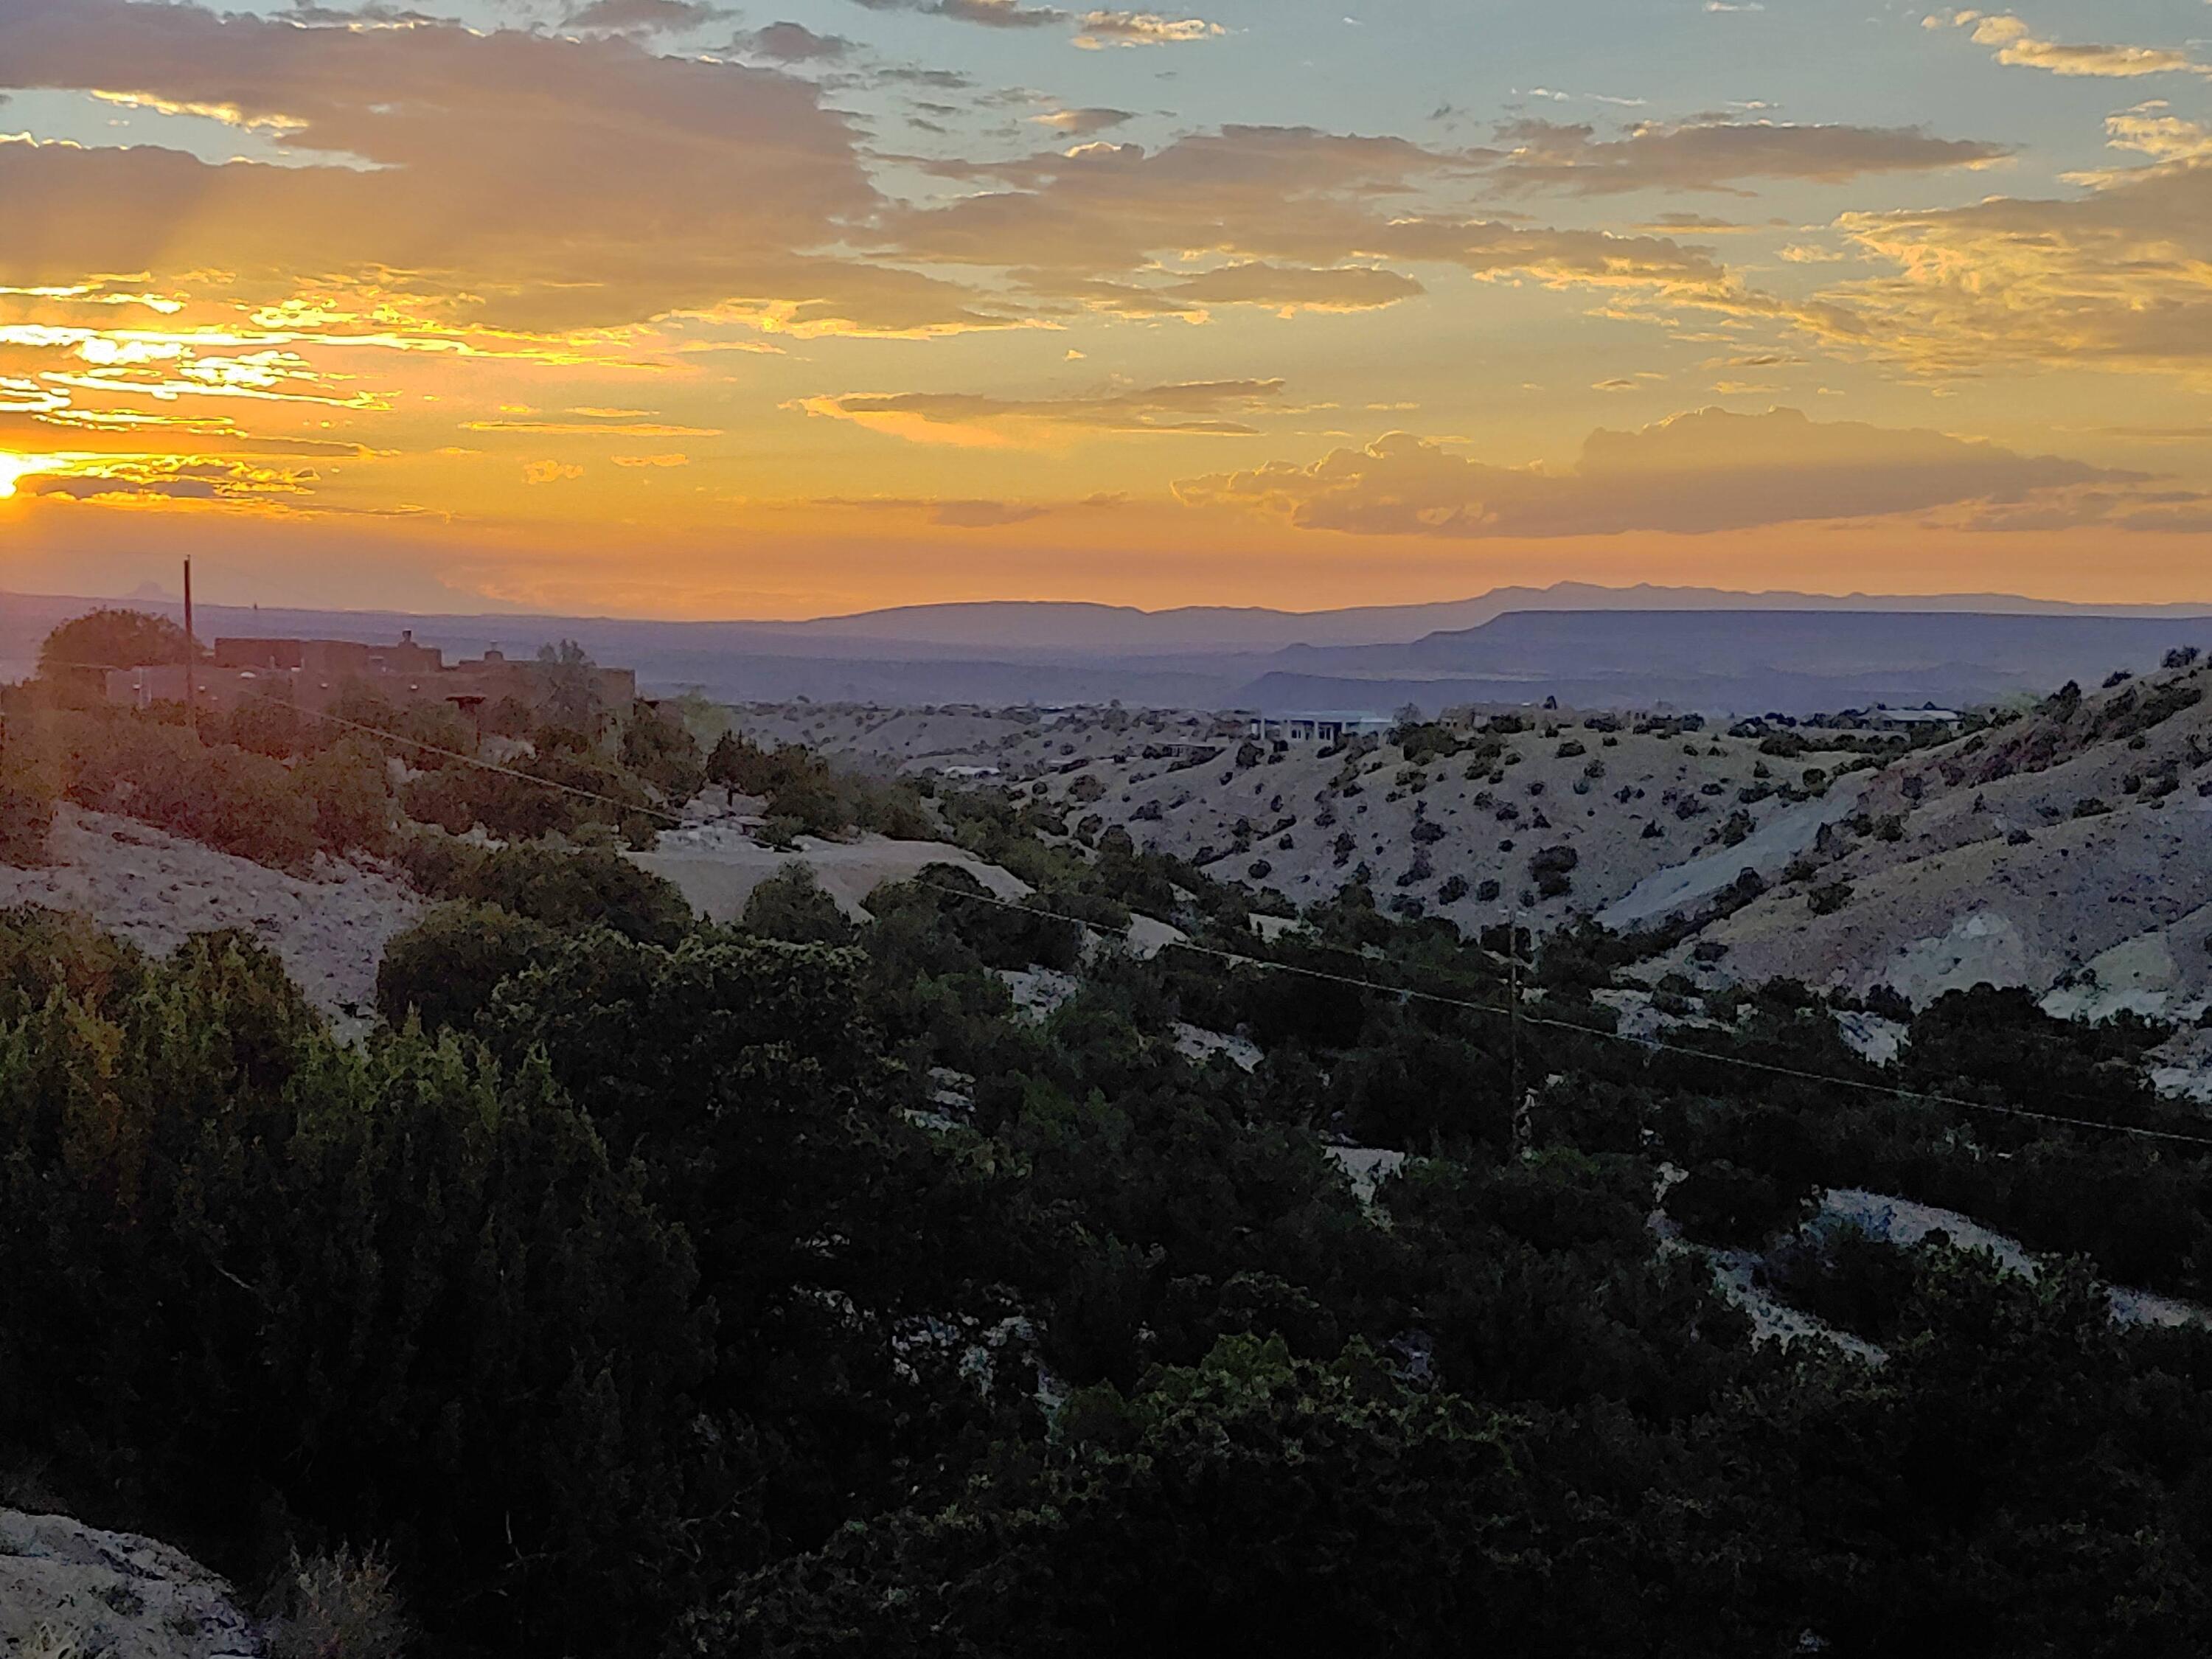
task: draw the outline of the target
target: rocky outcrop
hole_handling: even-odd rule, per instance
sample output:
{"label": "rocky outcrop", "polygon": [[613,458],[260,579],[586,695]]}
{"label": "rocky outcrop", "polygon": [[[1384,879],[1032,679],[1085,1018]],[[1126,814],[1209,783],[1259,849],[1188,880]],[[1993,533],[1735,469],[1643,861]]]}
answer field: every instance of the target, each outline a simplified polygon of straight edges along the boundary
{"label": "rocky outcrop", "polygon": [[398,880],[359,866],[320,857],[311,878],[274,870],[121,816],[86,811],[64,803],[56,818],[48,866],[24,870],[0,864],[0,908],[23,903],[82,913],[150,953],[166,955],[194,933],[234,927],[256,934],[282,958],[292,979],[344,1036],[357,1036],[369,1028],[379,959],[387,940],[418,919],[425,902]]}
{"label": "rocky outcrop", "polygon": [[264,1650],[252,1622],[239,1609],[231,1586],[175,1548],[140,1536],[98,1530],[64,1516],[0,1510],[0,1656],[7,1659],[260,1659]]}

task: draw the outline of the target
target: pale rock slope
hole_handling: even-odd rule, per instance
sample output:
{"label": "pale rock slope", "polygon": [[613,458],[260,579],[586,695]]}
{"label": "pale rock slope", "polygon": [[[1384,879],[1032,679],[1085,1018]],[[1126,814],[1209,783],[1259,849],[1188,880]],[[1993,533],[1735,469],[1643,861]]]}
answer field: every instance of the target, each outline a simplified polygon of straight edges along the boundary
{"label": "pale rock slope", "polygon": [[95,1529],[62,1516],[0,1510],[0,1655],[14,1659],[255,1659],[264,1651],[254,1626],[239,1608],[230,1586],[181,1552],[144,1537]]}
{"label": "pale rock slope", "polygon": [[[1711,857],[1689,882],[1702,896],[1749,869],[1774,877],[1812,840],[1825,818],[1849,810],[1852,781],[1836,781],[1854,757],[1826,746],[1821,732],[1804,732],[1808,751],[1786,758],[1760,753],[1759,740],[1717,732],[1637,732],[1635,720],[1571,711],[1520,710],[1528,730],[1502,738],[1503,752],[1486,761],[1480,750],[1413,763],[1387,742],[1357,757],[1303,743],[1240,765],[1245,726],[1239,717],[1165,711],[921,709],[802,704],[743,709],[738,724],[757,741],[799,742],[849,762],[956,779],[970,773],[1066,806],[1070,824],[1125,829],[1140,846],[1194,860],[1220,876],[1277,892],[1301,907],[1328,897],[1363,875],[1382,902],[1404,896],[1468,928],[1519,917],[1540,929],[1620,902],[1661,872]],[[1545,893],[1530,868],[1537,853],[1567,848],[1574,860],[1566,891]]]}
{"label": "pale rock slope", "polygon": [[[1859,807],[1868,835],[1839,829],[1823,841],[1818,872],[1779,886],[1698,936],[1709,972],[1750,982],[1780,974],[1857,991],[1887,983],[1917,1002],[1981,981],[2029,987],[2057,1014],[2100,1016],[2122,1009],[2191,1023],[2212,1002],[2212,672],[2201,667],[2148,676],[2071,700],[2052,700],[2018,720],[1888,764],[1869,779]],[[1815,914],[1814,892],[1826,888],[1828,914]],[[1669,966],[1692,967],[1690,946]]]}
{"label": "pale rock slope", "polygon": [[360,866],[319,859],[309,877],[294,876],[170,835],[134,819],[63,805],[58,811],[46,866],[25,869],[0,866],[0,907],[28,904],[79,912],[153,954],[167,954],[194,933],[234,927],[255,933],[274,950],[309,1000],[343,1030],[365,1024],[373,1002],[377,965],[386,942],[420,915],[425,902],[402,882]]}

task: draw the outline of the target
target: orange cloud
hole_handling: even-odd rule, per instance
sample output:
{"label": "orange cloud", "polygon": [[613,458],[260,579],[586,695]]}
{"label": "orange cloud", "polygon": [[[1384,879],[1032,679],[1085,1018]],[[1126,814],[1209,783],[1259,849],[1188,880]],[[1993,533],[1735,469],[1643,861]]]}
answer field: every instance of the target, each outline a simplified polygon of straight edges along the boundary
{"label": "orange cloud", "polygon": [[1551,284],[1642,288],[1669,294],[1694,292],[1755,307],[1711,253],[1662,236],[1546,228],[1510,219],[1474,220],[1415,206],[1430,191],[1462,185],[1496,155],[1436,151],[1400,138],[1346,137],[1306,128],[1237,126],[1182,138],[1154,152],[1135,144],[1093,143],[1004,162],[934,164],[962,182],[995,186],[945,204],[911,207],[880,215],[883,252],[923,264],[1004,270],[1036,306],[1130,316],[1204,316],[1211,307],[1239,303],[1282,311],[1376,309],[1422,291],[1416,278],[1390,265],[1447,264],[1483,278],[1526,275]]}
{"label": "orange cloud", "polygon": [[[286,300],[307,274],[339,274],[379,296],[405,295],[450,321],[544,331],[635,322],[677,307],[782,301],[857,328],[909,326],[923,282],[896,283],[815,252],[878,205],[848,118],[824,107],[814,86],[772,69],[653,54],[620,33],[578,39],[424,22],[398,29],[351,29],[119,0],[20,0],[0,10],[0,88],[116,91],[155,107],[216,111],[240,125],[261,125],[303,166],[210,165],[178,150],[0,145],[0,198],[9,204],[9,234],[0,240],[0,283],[67,284],[91,271],[148,270],[161,283],[213,270],[232,273],[231,292]],[[958,323],[965,307],[951,294],[929,308],[931,323]],[[890,293],[903,298],[884,316],[870,301]]]}
{"label": "orange cloud", "polygon": [[1015,399],[964,393],[856,393],[808,398],[793,406],[808,414],[847,421],[911,441],[1000,448],[1069,432],[1128,434],[1255,435],[1259,428],[1235,417],[1281,408],[1281,380],[1185,383],[1056,398]]}
{"label": "orange cloud", "polygon": [[1179,482],[1175,493],[1187,506],[1236,505],[1281,517],[1297,527],[1364,534],[1482,538],[1560,538],[1641,532],[1695,535],[1804,521],[1874,518],[1967,503],[2054,505],[2056,493],[2090,484],[2106,487],[2100,500],[2075,499],[2073,523],[2111,519],[2121,503],[2144,505],[2131,488],[2148,481],[2057,456],[2026,456],[1980,441],[1852,422],[1816,423],[1790,409],[1745,416],[1711,408],[1631,432],[1596,431],[1571,469],[1504,468],[1467,459],[1407,433],[1390,434],[1363,449],[1340,449],[1306,466],[1285,462]]}
{"label": "orange cloud", "polygon": [[1054,504],[991,499],[964,499],[947,500],[880,497],[854,499],[832,497],[807,503],[814,507],[912,516],[934,526],[970,529],[994,529],[1031,522],[1058,510]]}
{"label": "orange cloud", "polygon": [[1887,267],[1889,274],[1845,285],[1826,295],[1859,320],[1850,346],[1933,374],[1982,374],[2001,367],[2094,368],[2203,376],[2212,373],[2212,143],[2191,123],[2128,124],[2113,132],[2114,143],[2166,157],[2154,165],[2097,174],[2095,189],[2076,198],[1994,198],[1966,207],[1844,216],[1838,226],[1865,256]]}

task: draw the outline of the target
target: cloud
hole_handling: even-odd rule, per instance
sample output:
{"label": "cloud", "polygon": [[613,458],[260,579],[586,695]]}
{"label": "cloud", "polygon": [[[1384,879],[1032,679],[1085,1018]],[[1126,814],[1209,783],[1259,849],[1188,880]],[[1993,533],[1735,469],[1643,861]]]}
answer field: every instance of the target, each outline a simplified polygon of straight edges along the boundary
{"label": "cloud", "polygon": [[1394,433],[1362,449],[1340,449],[1309,465],[1284,462],[1179,482],[1175,493],[1188,505],[1236,505],[1278,515],[1300,528],[1367,534],[1481,538],[1549,538],[1645,532],[1699,534],[1799,521],[1874,518],[1970,502],[2023,503],[2045,492],[2090,484],[2133,486],[2141,475],[2109,471],[2059,456],[2027,456],[1994,445],[1924,430],[1889,429],[1856,422],[1817,423],[1791,409],[1749,416],[1710,408],[1630,432],[1601,430],[1589,436],[1576,465],[1563,470],[1498,467],[1462,457],[1413,434]]}
{"label": "cloud", "polygon": [[17,483],[19,495],[78,501],[125,501],[129,500],[268,505],[276,498],[304,495],[319,477],[312,469],[260,466],[247,461],[197,456],[51,457],[44,465],[52,469],[26,476]]}
{"label": "cloud", "polygon": [[2186,50],[2099,44],[2062,44],[2040,38],[2017,15],[1960,9],[1948,15],[1934,15],[1923,21],[1932,30],[1949,27],[1970,29],[1975,43],[1996,47],[1996,61],[2006,65],[2036,69],[2067,77],[2130,78],[2177,72],[2212,75],[2212,66],[2194,59]]}
{"label": "cloud", "polygon": [[565,436],[614,434],[629,437],[663,438],[716,436],[720,431],[713,428],[629,420],[550,420],[499,418],[463,422],[461,429],[477,432],[506,432]]}
{"label": "cloud", "polygon": [[840,62],[850,54],[854,43],[843,36],[819,33],[793,21],[776,21],[741,37],[739,46],[750,54],[781,63]]}
{"label": "cloud", "polygon": [[1069,136],[1085,137],[1124,125],[1134,117],[1131,112],[1106,107],[1062,108],[1030,118],[1033,124],[1043,125]]}
{"label": "cloud", "polygon": [[1084,50],[1186,44],[1226,34],[1223,27],[1198,18],[1172,19],[1158,14],[1119,10],[1092,10],[1077,14],[1024,0],[853,0],[866,9],[881,12],[903,12],[937,16],[1002,29],[1034,29],[1074,22],[1078,28],[1072,43]]}
{"label": "cloud", "polygon": [[[958,187],[915,201],[886,199],[872,182],[857,127],[810,82],[772,66],[659,55],[620,32],[571,38],[426,22],[399,28],[316,26],[126,0],[10,0],[0,8],[0,88],[106,89],[182,107],[222,108],[294,164],[211,163],[178,150],[0,144],[0,287],[68,286],[100,272],[144,272],[133,291],[311,317],[314,336],[438,337],[515,352],[549,339],[574,362],[614,353],[613,332],[660,320],[796,334],[927,334],[1038,325],[1081,313],[1199,319],[1221,306],[1345,311],[1391,305],[1422,291],[1408,264],[1455,264],[1472,276],[1645,289],[1765,314],[1711,255],[1670,239],[1472,219],[1442,209],[1498,156],[1300,127],[1229,126],[1158,148],[1091,142],[1005,161],[919,162]],[[1021,29],[1051,10],[1006,0],[965,0],[968,20]],[[824,38],[776,23],[751,40],[778,52],[815,52]],[[1119,112],[1071,106],[1071,137]],[[1098,14],[1141,34],[1153,13]]]}
{"label": "cloud", "polygon": [[848,116],[824,107],[817,87],[771,68],[657,55],[620,33],[570,38],[431,23],[391,28],[322,27],[126,0],[13,0],[0,8],[0,89],[111,90],[178,107],[222,108],[261,128],[295,165],[213,164],[175,149],[0,144],[0,199],[7,202],[8,234],[0,239],[0,285],[67,285],[97,271],[147,272],[146,287],[208,289],[225,272],[228,294],[257,304],[288,300],[307,284],[341,297],[341,309],[402,316],[414,325],[557,331],[629,325],[675,310],[717,308],[799,331],[914,332],[1003,323],[988,303],[929,278],[824,253],[880,207]]}
{"label": "cloud", "polygon": [[2136,112],[2114,119],[2113,144],[2161,160],[2089,176],[2094,187],[2077,198],[1994,198],[1964,207],[1844,216],[1838,228],[1887,273],[1833,289],[1826,297],[1861,320],[1851,349],[1903,362],[1929,374],[1974,374],[2008,367],[2057,367],[2203,375],[2212,372],[2212,136],[2194,125]]}
{"label": "cloud", "polygon": [[1045,515],[1050,509],[1035,504],[983,500],[937,501],[931,504],[927,513],[932,522],[945,526],[969,528],[1000,527],[1030,521]]}
{"label": "cloud", "polygon": [[2101,189],[2143,182],[2155,171],[2182,171],[2200,164],[2212,164],[2212,125],[2168,114],[2169,106],[2162,100],[2153,100],[2106,117],[2107,143],[2112,149],[2150,157],[2156,166],[2085,170],[2066,175],[2066,181]]}
{"label": "cloud", "polygon": [[1264,307],[1285,315],[1298,312],[1346,312],[1377,309],[1425,293],[1422,284],[1408,276],[1372,266],[1320,267],[1285,266],[1261,260],[1224,265],[1184,279],[1137,291],[1141,297],[1121,307],[1102,296],[1098,308],[1202,317],[1213,307],[1233,305]]}
{"label": "cloud", "polygon": [[1561,189],[1583,194],[1610,194],[1638,190],[1728,191],[1747,179],[1787,179],[1832,184],[1874,175],[1985,167],[2010,156],[2009,147],[1989,142],[1938,138],[1920,127],[1877,128],[1850,125],[1799,125],[1763,121],[1701,120],[1679,125],[1641,123],[1620,139],[1600,139],[1590,125],[1559,124],[1532,118],[1505,124],[1498,130],[1498,143],[1507,148],[1491,174],[1505,189]]}
{"label": "cloud", "polygon": [[1075,36],[1073,45],[1086,50],[1195,43],[1227,33],[1221,25],[1197,18],[1171,19],[1158,14],[1115,10],[1091,10],[1081,16],[1081,31]]}
{"label": "cloud", "polygon": [[1023,29],[1052,26],[1067,21],[1069,14],[1052,8],[1027,4],[1024,0],[854,0],[855,3],[875,12],[902,11],[936,15],[992,27]]}
{"label": "cloud", "polygon": [[807,398],[790,406],[810,415],[843,420],[911,441],[983,447],[1014,447],[1074,432],[1255,436],[1258,428],[1235,416],[1280,410],[1284,384],[1279,379],[1172,384],[1053,398],[1018,399],[951,392],[857,393]]}
{"label": "cloud", "polygon": [[915,518],[935,526],[965,529],[992,529],[1024,524],[1061,512],[1076,510],[1092,511],[1118,507],[1126,503],[1126,496],[1114,493],[1099,493],[1073,501],[1043,501],[983,498],[954,499],[875,496],[860,498],[840,497],[819,498],[806,505]]}
{"label": "cloud", "polygon": [[544,485],[577,479],[585,475],[582,465],[550,459],[543,459],[526,464],[523,471],[526,481],[532,485]]}
{"label": "cloud", "polygon": [[2132,533],[2201,535],[2212,530],[2212,495],[2188,490],[2121,492],[2093,487],[2045,491],[2022,501],[1979,501],[1935,519],[1944,526],[1991,532],[2056,532],[2094,527]]}
{"label": "cloud", "polygon": [[1000,162],[935,164],[972,191],[949,203],[894,209],[879,216],[881,252],[921,264],[1001,270],[1030,304],[1137,316],[1203,315],[1208,305],[1252,304],[1275,309],[1358,309],[1393,303],[1420,291],[1414,279],[1387,265],[1452,264],[1477,277],[1530,276],[1550,284],[1642,288],[1757,308],[1770,303],[1741,295],[1717,259],[1667,237],[1547,228],[1513,221],[1468,219],[1421,208],[1433,192],[1462,185],[1481,158],[1428,149],[1401,138],[1329,134],[1305,127],[1237,126],[1182,137],[1154,151],[1138,144],[1090,143]]}
{"label": "cloud", "polygon": [[726,9],[698,0],[592,0],[564,20],[567,28],[676,34],[696,31],[730,15]]}
{"label": "cloud", "polygon": [[1670,235],[1691,233],[1705,234],[1747,234],[1775,227],[1742,223],[1699,213],[1683,211],[1670,211],[1658,214],[1637,228],[1647,234]]}
{"label": "cloud", "polygon": [[672,453],[645,455],[617,455],[610,458],[617,467],[632,469],[673,469],[690,465],[690,459],[686,454]]}

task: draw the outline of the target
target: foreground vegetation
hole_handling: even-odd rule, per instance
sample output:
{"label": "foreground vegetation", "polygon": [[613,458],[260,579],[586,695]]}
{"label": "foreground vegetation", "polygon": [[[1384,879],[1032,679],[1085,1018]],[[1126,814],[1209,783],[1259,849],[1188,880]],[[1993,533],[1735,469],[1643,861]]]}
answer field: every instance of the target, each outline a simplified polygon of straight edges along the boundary
{"label": "foreground vegetation", "polygon": [[[490,847],[428,827],[385,754],[291,738],[265,758],[306,805],[288,847],[378,848],[441,904],[386,953],[373,1037],[341,1043],[250,937],[216,933],[155,960],[67,915],[0,912],[0,1476],[14,1492],[190,1547],[308,1628],[302,1607],[364,1607],[312,1650],[340,1659],[453,1655],[1082,1656],[1187,1650],[1592,1656],[2192,1655],[2212,1650],[2212,1331],[2115,1324],[2106,1281],[2212,1296],[2212,1148],[1975,1109],[1997,1106],[2198,1137],[2204,1126],[2143,1080],[2152,1023],[2067,1024],[1989,988],[1877,1011],[1907,1022],[1901,1060],[1877,1069],[1841,1042],[1832,1002],[1788,981],[1712,991],[1666,1049],[1619,1040],[1601,991],[1648,944],[1583,928],[1541,939],[1391,914],[1356,884],[1272,945],[1252,935],[1253,895],[1109,832],[1081,847],[1032,800],[902,797],[939,834],[1022,873],[1038,897],[1008,909],[951,865],[877,891],[855,924],[796,870],[757,889],[740,925],[711,927],[615,848],[622,810]],[[1700,1256],[1659,1237],[1747,1248],[1796,1229],[1826,1187],[1861,1187],[1960,1209],[2051,1255],[2030,1278],[1938,1238],[1911,1250],[1826,1226],[1766,1251],[1771,1290],[1880,1349],[1760,1342]],[[894,801],[805,756],[685,742],[633,716],[532,756],[617,769],[653,804],[710,775],[848,823]],[[118,743],[0,751],[75,794],[161,811],[172,726],[83,712],[82,730]],[[1104,939],[1140,914],[1175,922],[1192,942],[1139,961]],[[1367,1198],[1334,1156],[1347,1143],[1408,1156]],[[1043,969],[1065,1000],[1018,1014],[1009,979]],[[1201,1059],[1192,1030],[1242,1034],[1256,1060]],[[1509,974],[1536,992],[1516,1034],[1505,1016]]]}
{"label": "foreground vegetation", "polygon": [[[1109,951],[1042,1021],[1016,1018],[998,969],[1075,963],[1074,925],[960,896],[957,871],[877,894],[859,929],[799,877],[763,889],[744,927],[690,921],[611,855],[520,852],[456,858],[454,902],[394,946],[384,981],[391,1029],[364,1048],[335,1042],[267,956],[238,935],[208,935],[160,962],[42,912],[0,917],[0,1441],[96,1521],[147,1528],[198,1547],[249,1583],[295,1555],[386,1561],[433,1652],[1121,1655],[1211,1644],[1307,1651],[1958,1654],[2200,1652],[2212,1640],[2212,1334],[2112,1323],[2089,1260],[2028,1280],[1945,1245],[1907,1252],[1862,1242],[1794,1265],[1791,1291],[1875,1334],[1881,1364],[1754,1342],[1694,1256],[1656,1250],[1645,1212],[1671,1159],[1690,1171],[1668,1200],[1693,1235],[1754,1237],[1826,1182],[1917,1191],[2082,1253],[2105,1271],[2195,1288],[2212,1187],[2203,1161],[2094,1135],[1750,1077],[1719,1059],[1785,1057],[1828,1073],[1859,1066],[1790,988],[1746,998],[1710,1061],[1608,1042],[1571,940],[1534,954],[1547,1015],[1522,1053],[1534,1103],[1517,1114],[1500,1023],[1492,1017],[1175,951],[1150,963]],[[2001,997],[1949,998],[1914,1021],[1908,1075],[2009,1101],[2096,1092],[2107,1112],[2161,1121],[2128,1032],[2051,1022]],[[1305,961],[1364,951],[1364,976],[1477,1002],[1498,989],[1493,957],[1353,896],[1318,916]],[[1418,1155],[1370,1209],[1327,1151],[1345,1135]],[[1250,1033],[1258,1066],[1196,1063],[1177,1047],[1178,1020]],[[1135,854],[1118,879],[1123,899],[1167,878]]]}
{"label": "foreground vegetation", "polygon": [[283,691],[267,692],[191,722],[184,706],[113,707],[81,665],[86,660],[182,661],[182,632],[161,617],[102,611],[60,628],[47,646],[48,677],[0,690],[0,860],[39,862],[59,800],[126,815],[275,868],[301,869],[317,855],[393,854],[423,827],[496,839],[643,848],[709,784],[758,803],[770,842],[787,846],[801,834],[835,837],[866,830],[925,839],[942,833],[924,793],[912,785],[837,771],[801,748],[765,750],[730,732],[721,712],[697,702],[645,702],[615,710],[599,705],[588,659],[571,644],[556,657],[550,696],[535,709],[509,699],[472,719],[447,702],[396,702],[365,682],[343,685],[327,709],[301,708]]}

